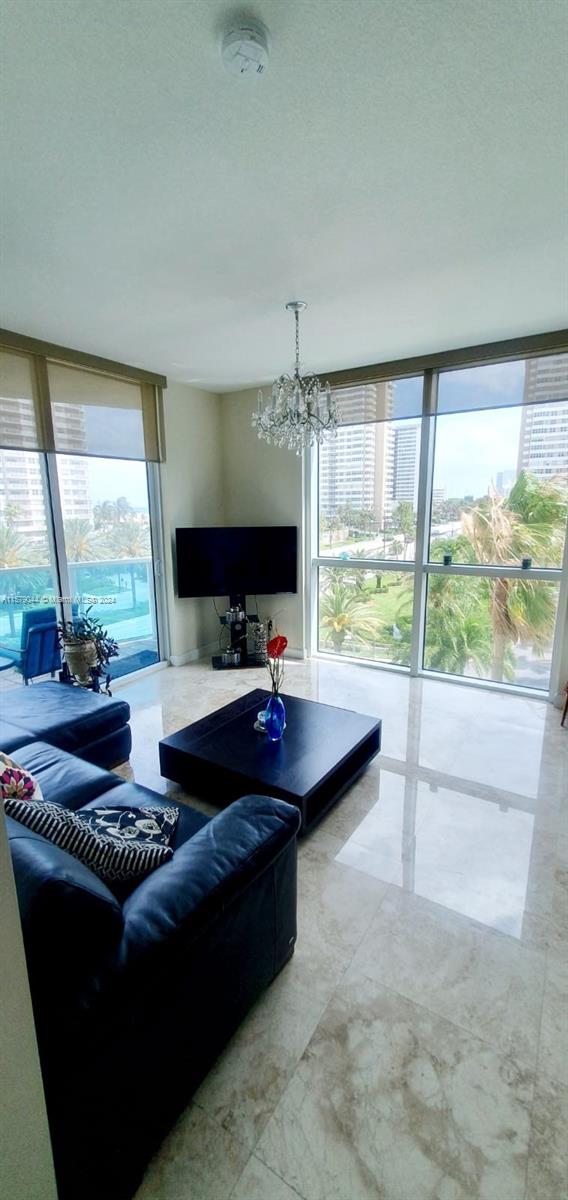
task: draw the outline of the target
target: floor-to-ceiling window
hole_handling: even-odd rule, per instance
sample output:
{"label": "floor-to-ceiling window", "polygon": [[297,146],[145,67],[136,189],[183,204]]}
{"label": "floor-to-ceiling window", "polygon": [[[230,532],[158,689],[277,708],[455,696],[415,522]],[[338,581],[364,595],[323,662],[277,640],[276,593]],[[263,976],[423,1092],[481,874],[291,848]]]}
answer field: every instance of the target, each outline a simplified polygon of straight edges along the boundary
{"label": "floor-to-ceiling window", "polygon": [[312,489],[312,537],[317,546],[311,574],[315,593],[313,646],[317,651],[409,669],[549,691],[557,620],[564,621],[567,596],[565,535],[568,506],[568,354],[551,353],[454,369],[441,366],[410,377],[355,384],[335,389],[341,422],[338,434],[320,446],[315,467],[317,486]]}
{"label": "floor-to-ceiling window", "polygon": [[318,503],[318,649],[338,654],[403,665],[410,664],[410,631],[412,627],[422,396],[422,377],[415,377],[396,384],[390,381],[343,389],[340,400],[342,423],[337,436],[323,443],[319,453]]}
{"label": "floor-to-ceiling window", "polygon": [[21,673],[23,644],[37,608],[43,610],[43,617],[78,619],[89,608],[118,642],[119,654],[110,664],[113,679],[158,661],[161,653],[154,579],[156,558],[161,555],[159,523],[150,498],[155,494],[153,459],[157,457],[157,425],[153,389],[134,380],[118,378],[40,356],[3,350],[1,355],[0,412],[0,670],[7,671],[11,658]]}

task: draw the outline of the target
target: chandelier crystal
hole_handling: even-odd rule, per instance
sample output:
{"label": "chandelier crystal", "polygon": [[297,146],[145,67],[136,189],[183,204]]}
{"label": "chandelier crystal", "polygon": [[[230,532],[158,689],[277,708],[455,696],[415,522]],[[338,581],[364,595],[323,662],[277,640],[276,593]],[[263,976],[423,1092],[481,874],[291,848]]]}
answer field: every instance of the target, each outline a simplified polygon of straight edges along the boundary
{"label": "chandelier crystal", "polygon": [[266,402],[261,389],[258,393],[257,411],[252,414],[252,423],[260,438],[274,445],[295,450],[298,455],[306,448],[323,441],[327,434],[335,435],[338,427],[337,406],[328,381],[323,387],[319,379],[314,373],[300,374],[299,329],[299,315],[307,306],[305,302],[294,301],[286,304],[286,309],[293,312],[295,317],[295,337],[296,355],[293,375],[283,374],[273,383],[270,397]]}

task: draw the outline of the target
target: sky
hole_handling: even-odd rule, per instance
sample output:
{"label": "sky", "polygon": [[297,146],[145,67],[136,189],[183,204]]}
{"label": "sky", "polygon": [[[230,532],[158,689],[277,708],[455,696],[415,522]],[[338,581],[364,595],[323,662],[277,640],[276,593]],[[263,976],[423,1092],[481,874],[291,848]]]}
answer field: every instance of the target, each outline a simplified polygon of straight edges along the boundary
{"label": "sky", "polygon": [[[447,498],[484,495],[499,471],[516,470],[521,413],[519,408],[503,406],[521,404],[524,384],[524,362],[517,361],[442,373],[439,382],[438,406],[440,411],[455,410],[439,416],[437,423],[434,488],[446,488]],[[138,461],[117,461],[101,458],[89,458],[89,475],[92,504],[125,496],[133,507],[148,509],[145,464]],[[94,452],[113,439],[117,446],[139,438],[139,414],[135,411],[86,408],[89,446]],[[396,416],[415,417],[420,416],[422,400],[422,376],[395,382],[394,411]],[[478,411],[462,411],[488,403],[495,407]]]}
{"label": "sky", "polygon": [[[89,467],[89,482],[92,505],[108,500],[114,501],[124,495],[133,508],[148,509],[146,470],[144,462],[92,457],[88,459]],[[94,455],[111,445],[119,452],[121,445],[136,445],[143,454],[143,443],[140,411],[127,409],[117,410],[86,405],[85,410],[87,441],[90,453]]]}
{"label": "sky", "polygon": [[498,471],[516,470],[521,414],[518,408],[503,409],[446,415],[438,418],[436,431],[434,488],[445,488],[447,498],[471,495],[478,497],[486,494],[491,481],[495,484]]}
{"label": "sky", "polygon": [[[438,415],[436,435],[434,488],[445,488],[448,498],[470,495],[476,497],[486,494],[489,485],[500,471],[516,470],[521,416],[521,408],[508,406],[522,404],[525,367],[523,360],[442,373],[439,378],[438,403]],[[396,381],[394,411],[396,415],[415,416],[420,413],[421,378]],[[480,404],[493,406],[479,409]]]}

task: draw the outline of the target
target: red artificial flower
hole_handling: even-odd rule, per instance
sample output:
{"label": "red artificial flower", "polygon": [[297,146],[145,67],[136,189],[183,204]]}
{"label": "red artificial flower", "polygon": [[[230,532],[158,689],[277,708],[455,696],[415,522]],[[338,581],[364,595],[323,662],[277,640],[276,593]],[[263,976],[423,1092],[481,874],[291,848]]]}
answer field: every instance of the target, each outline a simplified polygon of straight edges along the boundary
{"label": "red artificial flower", "polygon": [[280,658],[283,654],[288,644],[287,638],[279,635],[277,635],[268,642],[267,647],[267,653],[270,659],[275,659]]}

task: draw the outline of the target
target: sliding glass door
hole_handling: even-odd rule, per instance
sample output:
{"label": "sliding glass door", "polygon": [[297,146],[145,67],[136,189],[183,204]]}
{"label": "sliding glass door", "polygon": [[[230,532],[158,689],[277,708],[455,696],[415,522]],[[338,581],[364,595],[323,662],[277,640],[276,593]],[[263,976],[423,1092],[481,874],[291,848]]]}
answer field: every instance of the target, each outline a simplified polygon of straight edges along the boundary
{"label": "sliding glass door", "polygon": [[79,615],[89,608],[91,615],[99,619],[118,643],[120,656],[111,663],[113,678],[151,664],[159,660],[149,499],[146,463],[135,461],[65,455],[57,455],[57,474],[61,501],[63,532],[70,593]]}
{"label": "sliding glass door", "polygon": [[312,504],[317,510],[317,535],[312,578],[317,597],[314,648],[320,653],[365,660],[410,670],[549,691],[557,619],[564,621],[567,602],[566,523],[568,508],[568,355],[551,355],[453,370],[426,371],[423,376],[341,389],[336,392],[342,422],[338,435],[319,448]]}
{"label": "sliding glass door", "polygon": [[[152,500],[156,495],[153,461],[159,454],[159,436],[155,390],[147,384],[8,349],[0,353],[0,672],[8,672],[11,666],[26,678],[25,652],[29,629],[40,621],[78,620],[89,610],[117,641],[120,655],[109,663],[112,679],[159,661],[160,653],[154,577],[156,560],[161,558],[161,532]],[[32,676],[51,671],[54,655],[52,643],[50,662],[46,651]],[[42,618],[32,615],[41,608]]]}
{"label": "sliding glass door", "polygon": [[37,651],[30,644],[29,632],[39,624],[52,623],[58,619],[57,597],[60,592],[52,532],[51,515],[45,465],[42,455],[23,450],[0,450],[0,673],[0,681],[5,678],[4,672],[10,671],[13,677],[27,678],[28,651]]}

